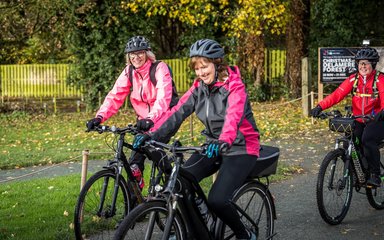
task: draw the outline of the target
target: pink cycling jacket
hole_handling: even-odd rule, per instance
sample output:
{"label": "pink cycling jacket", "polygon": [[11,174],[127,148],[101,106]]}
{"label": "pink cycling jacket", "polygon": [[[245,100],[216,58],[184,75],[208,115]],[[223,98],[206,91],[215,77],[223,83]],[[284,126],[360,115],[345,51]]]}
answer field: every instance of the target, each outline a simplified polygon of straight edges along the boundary
{"label": "pink cycling jacket", "polygon": [[96,114],[96,116],[102,116],[102,123],[115,114],[124,102],[127,96],[130,94],[130,100],[138,119],[148,118],[155,122],[161,117],[163,113],[169,109],[172,96],[172,79],[168,67],[164,62],[160,62],[157,67],[155,77],[157,81],[156,87],[153,85],[150,79],[150,67],[152,62],[148,59],[144,65],[137,69],[133,69],[132,81],[129,80],[129,65],[126,66],[116,81],[112,89],[105,98],[104,102]]}
{"label": "pink cycling jacket", "polygon": [[259,140],[259,134],[246,91],[245,86],[241,79],[239,68],[235,66],[233,67],[228,67],[229,77],[223,82],[216,82],[213,86],[209,87],[203,83],[200,79],[196,79],[191,87],[180,99],[178,104],[164,114],[163,117],[156,122],[150,133],[153,139],[166,142],[165,141],[175,134],[185,119],[193,113],[195,113],[197,117],[205,126],[203,133],[207,138],[207,140],[216,139],[229,143],[231,147],[229,151],[224,155],[235,155],[246,154],[259,156],[260,145]]}

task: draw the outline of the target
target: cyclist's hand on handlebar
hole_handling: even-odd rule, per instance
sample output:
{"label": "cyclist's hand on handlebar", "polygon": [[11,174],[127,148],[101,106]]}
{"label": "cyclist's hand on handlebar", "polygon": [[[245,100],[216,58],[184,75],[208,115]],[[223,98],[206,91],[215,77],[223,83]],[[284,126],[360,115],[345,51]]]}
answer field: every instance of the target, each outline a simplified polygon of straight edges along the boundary
{"label": "cyclist's hand on handlebar", "polygon": [[132,145],[134,149],[139,149],[146,141],[150,139],[150,136],[148,134],[144,134],[141,133],[137,134],[136,134],[134,138],[133,143]]}
{"label": "cyclist's hand on handlebar", "polygon": [[225,152],[228,151],[229,147],[229,144],[225,142],[217,140],[213,140],[209,142],[206,151],[206,155],[209,159],[210,158],[216,157]]}
{"label": "cyclist's hand on handlebar", "polygon": [[376,122],[380,121],[384,121],[384,110],[382,110],[377,114],[375,115],[374,120]]}
{"label": "cyclist's hand on handlebar", "polygon": [[86,122],[87,131],[89,131],[93,130],[98,126],[99,126],[102,120],[102,117],[101,116],[97,116],[96,118],[91,119]]}
{"label": "cyclist's hand on handlebar", "polygon": [[154,126],[154,122],[150,119],[140,119],[142,120],[138,120],[136,126],[137,124],[137,129],[143,131],[147,131]]}
{"label": "cyclist's hand on handlebar", "polygon": [[323,109],[318,105],[316,107],[311,110],[310,115],[313,117],[319,117],[319,116]]}

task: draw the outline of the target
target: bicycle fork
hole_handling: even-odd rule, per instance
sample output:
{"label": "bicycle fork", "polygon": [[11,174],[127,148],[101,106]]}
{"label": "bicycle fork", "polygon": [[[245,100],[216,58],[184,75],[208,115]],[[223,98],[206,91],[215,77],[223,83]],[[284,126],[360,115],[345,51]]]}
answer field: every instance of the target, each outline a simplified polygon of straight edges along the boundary
{"label": "bicycle fork", "polygon": [[174,219],[177,209],[178,201],[179,197],[177,194],[173,195],[173,194],[168,197],[172,198],[171,201],[168,201],[172,204],[168,204],[168,214],[166,220],[166,224],[164,228],[163,237],[162,235],[162,240],[168,240],[170,236],[171,229]]}
{"label": "bicycle fork", "polygon": [[[104,214],[106,218],[114,216],[116,211],[116,206],[117,198],[119,187],[120,178],[122,170],[122,166],[120,166],[116,168],[118,169],[114,169],[116,176],[116,177],[113,189],[112,200],[111,206],[109,210],[104,213]],[[102,190],[100,196],[100,202],[98,210],[98,216],[101,216],[104,206],[105,201],[105,197],[107,193],[109,182],[109,177],[105,177],[104,180]]]}

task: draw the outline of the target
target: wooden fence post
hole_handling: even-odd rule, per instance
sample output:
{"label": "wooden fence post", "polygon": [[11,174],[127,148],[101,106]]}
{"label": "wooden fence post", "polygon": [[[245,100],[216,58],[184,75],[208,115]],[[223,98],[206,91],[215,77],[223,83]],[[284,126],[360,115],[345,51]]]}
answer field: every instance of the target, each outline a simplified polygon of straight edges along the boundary
{"label": "wooden fence post", "polygon": [[306,118],[307,117],[309,116],[310,106],[310,97],[309,90],[311,89],[310,72],[310,66],[308,57],[306,57],[302,59],[301,64],[301,68],[302,88],[302,106],[303,114]]}
{"label": "wooden fence post", "polygon": [[84,150],[82,153],[83,158],[82,159],[82,166],[81,179],[80,192],[83,187],[86,181],[87,177],[88,160],[89,154],[89,150]]}
{"label": "wooden fence post", "polygon": [[102,102],[101,92],[99,90],[98,95],[99,106],[101,106]]}
{"label": "wooden fence post", "polygon": [[194,133],[193,135],[193,114],[191,114],[189,118],[190,118],[190,136],[193,142]]}
{"label": "wooden fence post", "polygon": [[55,115],[57,112],[57,110],[56,99],[57,98],[53,97],[53,101],[54,113]]}
{"label": "wooden fence post", "polygon": [[44,113],[46,116],[47,112],[47,103],[43,103]]}

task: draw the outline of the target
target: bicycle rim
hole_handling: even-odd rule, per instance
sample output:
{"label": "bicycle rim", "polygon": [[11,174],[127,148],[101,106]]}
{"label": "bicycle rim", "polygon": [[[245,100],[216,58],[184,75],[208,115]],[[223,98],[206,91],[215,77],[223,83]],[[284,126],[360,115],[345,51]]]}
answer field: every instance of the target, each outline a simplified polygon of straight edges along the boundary
{"label": "bicycle rim", "polygon": [[345,166],[344,157],[344,150],[338,149],[328,153],[321,164],[318,176],[316,193],[317,197],[317,203],[319,212],[324,221],[331,225],[335,225],[341,223],[348,211],[351,203],[353,188],[352,175],[351,168],[348,169],[348,175],[344,180],[344,170]]}
{"label": "bicycle rim", "polygon": [[[157,201],[156,200],[152,201],[146,202],[139,205],[133,209],[120,225],[116,232],[114,239],[117,240],[124,240],[122,239],[131,240],[146,239],[157,240],[162,238],[163,234],[163,230],[166,223],[166,219],[168,214],[168,210],[164,201]],[[186,235],[184,223],[181,219],[178,214],[176,214],[171,228],[171,233],[169,237],[170,239],[183,240],[187,240]]]}
{"label": "bicycle rim", "polygon": [[380,151],[380,155],[381,165],[380,169],[381,175],[380,175],[382,180],[381,187],[375,188],[366,188],[366,192],[369,204],[374,208],[380,210],[384,209],[384,150],[383,146],[381,146]]}
{"label": "bicycle rim", "polygon": [[[234,203],[239,207],[252,219],[253,223],[251,223],[239,210],[240,217],[246,227],[256,234],[258,240],[269,239],[273,239],[274,229],[274,214],[273,216],[274,203],[272,197],[269,192],[263,184],[256,182],[251,182],[247,184],[242,186],[236,193],[233,199]],[[219,239],[235,239],[233,231],[226,225],[222,224],[219,228],[218,232],[223,235]]]}
{"label": "bicycle rim", "polygon": [[[130,195],[127,190],[125,181],[121,177],[119,183],[118,193],[114,212],[112,209],[112,204],[115,181],[115,175],[113,171],[109,170],[102,170],[102,171],[95,173],[86,183],[81,191],[76,205],[74,218],[75,234],[77,239],[111,239],[117,226],[128,213],[130,209]],[[104,198],[103,195],[103,188],[104,190]]]}

